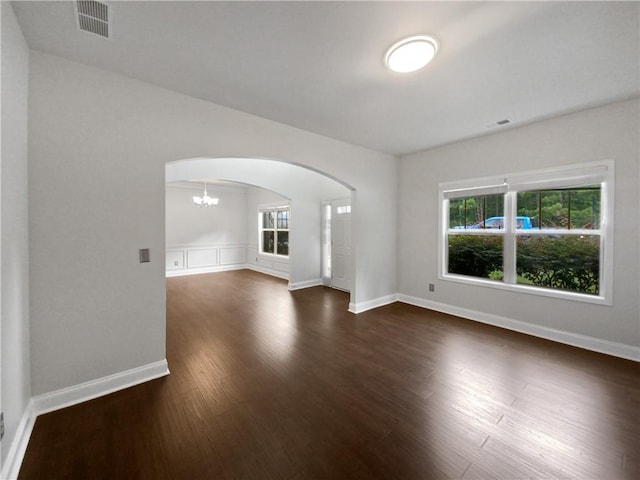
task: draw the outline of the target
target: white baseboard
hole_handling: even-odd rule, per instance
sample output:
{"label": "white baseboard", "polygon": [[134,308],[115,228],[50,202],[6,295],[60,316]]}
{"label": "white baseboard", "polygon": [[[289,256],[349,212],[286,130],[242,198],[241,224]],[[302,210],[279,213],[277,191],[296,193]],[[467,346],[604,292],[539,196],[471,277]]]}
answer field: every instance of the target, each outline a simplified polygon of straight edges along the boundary
{"label": "white baseboard", "polygon": [[18,426],[16,433],[9,449],[7,457],[0,473],[0,479],[5,480],[17,480],[19,472],[35,422],[36,416],[33,407],[33,400],[30,400],[26,407]]}
{"label": "white baseboard", "polygon": [[589,350],[630,360],[640,362],[640,347],[605,340],[565,331],[537,325],[500,316],[481,312],[410,296],[399,294],[398,301],[416,306],[441,312],[526,334]]}
{"label": "white baseboard", "polygon": [[169,374],[167,359],[157,362],[77,385],[34,397],[30,400],[21,420],[0,475],[1,480],[16,480],[18,475],[37,416],[46,413],[57,410],[105,395],[164,376]]}
{"label": "white baseboard", "polygon": [[77,385],[37,396],[33,398],[33,412],[37,415],[57,410],[99,397],[164,376],[169,374],[167,360],[157,362],[132,369]]}
{"label": "white baseboard", "polygon": [[[218,272],[247,269],[284,279],[289,281],[289,275],[285,272],[272,269],[262,266],[254,264],[233,264],[235,265],[223,266],[202,267],[176,270],[166,270],[165,277],[174,277]],[[322,279],[314,279],[300,282],[289,283],[288,288],[290,291],[323,285]]]}
{"label": "white baseboard", "polygon": [[396,302],[398,298],[397,294],[392,294],[367,301],[363,302],[355,303],[351,302],[349,305],[348,311],[352,313],[357,314],[376,308],[390,304]]}
{"label": "white baseboard", "polygon": [[288,288],[288,290],[292,291],[311,287],[319,286],[323,285],[322,279],[314,279],[312,280],[305,281],[299,282],[289,283]]}
{"label": "white baseboard", "polygon": [[248,268],[246,264],[234,264],[231,265],[203,267],[189,268],[173,270],[166,270],[165,275],[167,277],[172,277],[192,275],[200,274],[221,272],[224,271],[239,270]]}
{"label": "white baseboard", "polygon": [[289,280],[289,276],[288,272],[275,270],[271,269],[255,264],[249,264],[244,268],[269,275],[286,280]]}

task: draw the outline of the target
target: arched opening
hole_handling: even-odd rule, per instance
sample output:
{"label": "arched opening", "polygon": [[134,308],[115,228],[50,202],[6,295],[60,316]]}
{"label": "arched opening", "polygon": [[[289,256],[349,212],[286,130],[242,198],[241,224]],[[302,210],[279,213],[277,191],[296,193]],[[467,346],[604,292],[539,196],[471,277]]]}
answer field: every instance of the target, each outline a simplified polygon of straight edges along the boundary
{"label": "arched opening", "polygon": [[[326,278],[327,263],[340,260],[340,268],[334,269],[344,277],[330,286],[349,291],[353,299],[356,286],[354,280],[355,264],[349,248],[338,252],[340,256],[331,256],[330,223],[327,222],[327,205],[334,203],[350,206],[349,213],[350,218],[353,187],[324,173],[302,166],[282,161],[256,158],[196,158],[170,162],[166,166],[167,223],[166,227],[167,275],[174,275],[244,268],[250,268],[287,279],[291,290],[329,283]],[[190,241],[182,230],[179,242],[171,219],[188,217],[202,223],[198,228],[182,225],[184,230],[198,232],[199,238]],[[219,204],[211,209],[199,209],[188,200],[193,195],[202,195],[205,180],[209,195],[219,197]],[[203,230],[207,222],[211,225],[227,225],[226,231],[207,236]],[[351,239],[351,222],[346,233],[344,225],[340,223],[342,239]],[[269,250],[265,246],[269,239],[285,238]],[[264,221],[274,215],[273,232],[265,228]],[[178,208],[173,202],[178,196],[181,202]],[[242,216],[245,220],[244,228],[238,221]],[[286,244],[286,255],[279,249]],[[184,209],[181,216],[177,208]]]}

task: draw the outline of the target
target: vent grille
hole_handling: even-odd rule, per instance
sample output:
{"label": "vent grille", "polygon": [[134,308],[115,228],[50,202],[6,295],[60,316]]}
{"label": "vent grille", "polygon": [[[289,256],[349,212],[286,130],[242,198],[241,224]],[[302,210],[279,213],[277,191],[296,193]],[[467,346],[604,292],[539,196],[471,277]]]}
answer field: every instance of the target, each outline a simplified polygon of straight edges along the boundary
{"label": "vent grille", "polygon": [[510,119],[506,118],[505,119],[494,122],[485,126],[486,129],[491,129],[501,127],[509,124],[513,122]]}
{"label": "vent grille", "polygon": [[110,38],[111,34],[110,23],[110,8],[109,4],[92,0],[78,0],[75,2],[78,24],[80,30],[99,35],[105,38]]}

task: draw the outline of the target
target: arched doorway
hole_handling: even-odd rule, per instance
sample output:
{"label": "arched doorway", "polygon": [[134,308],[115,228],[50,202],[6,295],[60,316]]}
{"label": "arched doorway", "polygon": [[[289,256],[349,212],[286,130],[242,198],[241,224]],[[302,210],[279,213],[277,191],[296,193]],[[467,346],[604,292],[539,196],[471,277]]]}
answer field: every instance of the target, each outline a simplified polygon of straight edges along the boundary
{"label": "arched doorway", "polygon": [[[201,187],[205,180],[231,182],[251,189],[260,188],[278,195],[281,200],[275,199],[271,204],[275,207],[286,200],[292,221],[288,254],[288,272],[289,288],[293,289],[322,284],[325,234],[323,218],[324,210],[322,205],[340,198],[343,203],[350,204],[354,189],[349,185],[325,174],[302,166],[277,160],[254,158],[196,158],[171,162],[166,165],[166,183],[197,181]],[[246,247],[246,258],[249,263],[269,260],[269,255],[260,255],[259,243],[254,241],[256,235],[250,230]],[[249,208],[255,211],[257,229],[259,208],[266,208],[264,204],[249,203]],[[342,288],[350,291],[353,298],[356,286],[352,281],[350,285],[343,283]],[[355,272],[354,263],[349,256],[348,264],[343,267]],[[221,251],[209,255],[220,256],[225,252]],[[282,266],[275,266],[276,270]]]}

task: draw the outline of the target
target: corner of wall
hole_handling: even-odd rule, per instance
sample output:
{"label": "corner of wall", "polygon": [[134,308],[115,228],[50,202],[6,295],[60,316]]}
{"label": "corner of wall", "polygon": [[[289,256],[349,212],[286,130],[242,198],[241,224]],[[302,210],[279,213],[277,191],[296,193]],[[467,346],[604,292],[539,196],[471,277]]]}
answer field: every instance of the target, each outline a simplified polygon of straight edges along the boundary
{"label": "corner of wall", "polygon": [[2,63],[1,101],[2,105],[0,176],[0,332],[0,405],[4,414],[5,434],[1,443],[0,462],[3,478],[14,478],[19,467],[20,451],[24,451],[29,434],[31,383],[30,359],[29,260],[28,191],[28,152],[29,50],[11,3],[2,1],[0,6]]}

